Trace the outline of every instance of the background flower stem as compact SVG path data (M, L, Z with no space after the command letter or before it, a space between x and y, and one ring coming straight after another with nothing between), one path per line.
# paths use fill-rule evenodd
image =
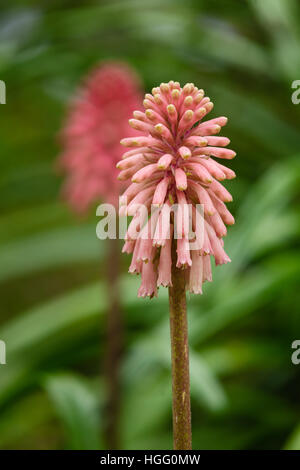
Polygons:
M119 283L120 265L120 248L118 239L107 239L109 247L107 261L108 285L110 303L107 318L107 334L106 357L105 369L107 390L106 427L105 438L108 449L120 449L119 425L121 392L120 387L120 371L123 340L123 325L122 314L120 304L120 287Z

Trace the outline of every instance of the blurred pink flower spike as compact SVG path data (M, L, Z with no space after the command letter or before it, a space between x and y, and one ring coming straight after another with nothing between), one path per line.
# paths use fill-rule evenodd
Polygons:
M121 137L129 131L131 138L139 133L128 125L128 120L134 110L139 109L141 100L141 89L139 81L134 72L126 64L109 62L101 65L92 70L72 100L61 138L63 147L63 152L60 158L59 164L66 174L66 179L63 191L64 196L74 211L81 213L87 211L90 206L102 200L116 205L118 201L118 195L124 184L117 180L116 162L121 158L122 150L119 144Z
M188 82L182 89L178 82L171 81L151 90L153 94L146 94L144 101L145 112L134 112L134 118L129 121L132 128L139 131L143 135L122 139L120 144L131 149L124 154L117 166L121 171L118 178L122 181L131 180L131 184L124 193L122 200L126 199L131 215L137 216L134 211L134 203L144 204L147 208L149 216L151 206L164 209L158 214L152 212L137 238L131 238L132 224L136 224L135 216L128 229L124 251L133 255L129 272L142 274L142 282L138 296L157 296L157 286L171 286L171 243L169 235L173 230L173 223L176 217L177 229L184 235L177 239L177 267L185 271L186 289L195 294L202 294L202 282L212 280L210 256L214 256L216 265L227 263L230 259L223 249L223 238L226 234L226 225L234 224L234 219L226 207L225 202L233 201L231 195L219 181L236 177L234 172L214 159L233 159L237 153L225 147L231 142L225 137L216 136L227 122L226 116L202 121L214 106L209 97L204 97L204 91ZM192 209L192 224L196 238L203 236L200 249L190 250L190 242L185 225L184 207L188 204ZM202 235L196 225L197 204L201 204L204 209ZM176 203L179 209L173 220L168 207ZM151 224L152 229L148 240L141 235L145 230L149 230Z

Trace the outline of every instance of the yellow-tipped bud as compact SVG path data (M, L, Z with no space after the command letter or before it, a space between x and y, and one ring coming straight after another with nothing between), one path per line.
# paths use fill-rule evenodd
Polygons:
M154 117L154 113L152 109L146 109L145 114L148 119L152 120Z
M129 124L132 128L137 130L141 130L141 125L142 125L139 120L133 119L129 119Z
M185 96L186 95L190 95L192 93L194 86L192 83L188 83L185 85L184 86L182 90Z
M183 117L184 121L188 122L192 120L194 115L194 112L192 110L188 110L184 113Z
M206 112L207 112L206 108L202 107L196 110L195 115L196 119L199 120L204 116L205 116Z
M154 126L158 133L162 134L163 132L163 125L159 123L160 124L158 124Z
M152 104L150 100L146 99L143 100L143 105L146 110L148 108L151 107L151 103Z
M177 89L173 89L171 93L172 98L175 102L176 101L179 99L180 95L180 91Z
M145 113L142 112L137 110L133 112L133 115L135 119L141 120L145 120Z
M160 94L155 94L154 96L154 100L157 105L161 105L163 102Z
M167 83L163 83L160 85L160 89L163 94L168 94L170 90L170 88L168 84Z
M187 159L191 157L191 152L189 148L184 146L183 146L181 147L180 147L178 151L181 157L182 158L186 160Z
M200 103L204 96L204 90L202 89L200 89L196 95L194 99L195 103L198 104Z
M204 105L207 112L207 113L211 111L213 109L214 105L212 102L208 102L208 103Z
M186 107L190 107L193 103L193 97L191 96L187 96L184 100L184 106Z
M169 104L167 107L167 110L168 114L172 116L176 114L176 109L174 105L173 104Z

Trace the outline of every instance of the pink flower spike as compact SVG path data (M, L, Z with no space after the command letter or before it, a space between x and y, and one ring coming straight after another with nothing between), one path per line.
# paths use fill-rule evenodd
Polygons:
M61 136L63 151L59 163L66 175L66 180L62 193L75 212L86 212L92 205L103 200L117 205L120 189L123 190L124 186L116 177L118 173L115 166L122 156L122 149L119 144L121 137L126 133L131 137L137 136L137 131L128 127L128 120L132 112L141 109L141 101L140 84L135 74L127 65L118 63L108 62L100 65L90 72L70 103L69 109Z
M131 149L123 154L123 159L118 165L123 180L129 180L129 188L125 191L122 205L127 198L128 212L134 216L128 228L126 246L123 250L133 253L130 271L138 273L142 272L142 283L138 296L156 296L156 286L171 286L171 271L172 265L171 248L176 242L176 266L183 270L187 290L197 294L202 293L203 282L212 280L210 256L214 256L217 265L227 263L230 259L224 250L223 238L227 231L225 224L230 225L235 221L224 203L232 200L230 193L219 181L234 178L235 172L216 161L213 157L229 159L235 157L235 151L225 148L230 143L228 138L216 135L227 122L227 118L223 116L204 121L204 117L213 109L213 103L194 84L188 83L182 88L178 82L171 81L154 88L151 94L147 94L144 101L145 112L136 111L130 125L142 135L122 139L122 144ZM141 203L145 206L144 222L147 226L143 228L136 218L135 203ZM136 231L140 234L137 238L132 237ZM156 207L157 211L150 210Z

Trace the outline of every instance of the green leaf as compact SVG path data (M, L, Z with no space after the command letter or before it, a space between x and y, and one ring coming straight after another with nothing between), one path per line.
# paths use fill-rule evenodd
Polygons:
M67 440L68 444L68 448L76 450L100 449L99 434L99 423L100 415L96 393L88 384L86 380L81 377L67 374L48 375L43 382L52 402L56 412L65 430Z
M17 391L37 379L32 373L42 361L47 360L50 366L54 358L65 353L66 348L70 348L75 354L77 345L87 336L87 332L96 331L99 320L107 308L106 288L96 283L65 294L58 298L45 303L30 310L15 318L1 328L0 337L6 342L7 366L1 370L0 381L0 404Z
M123 369L124 380L132 386L136 385L144 378L156 371L158 375L163 370L168 371L171 384L171 355L169 339L169 323L166 319L159 326L154 328L148 334L144 335L137 341L129 352L125 361ZM226 396L221 384L211 368L199 354L190 349L190 368L191 390L192 396L204 407L212 411L217 411L222 409L226 404Z
M191 391L192 397L198 400L201 405L210 410L215 412L223 409L228 405L228 400L225 392L221 384L214 373L213 370L201 355L190 350L190 369Z
M100 243L95 234L96 223L82 226L54 229L45 233L38 233L10 243L3 244L0 250L1 263L2 267L0 271L0 281L5 281L17 277L27 275L42 270L66 266L68 264L73 264L77 262L94 260L99 258L104 252L104 242Z
M284 446L284 449L287 450L300 450L300 425L298 425L293 431L291 435L288 437L287 441Z
M152 434L155 430L163 427L165 422L167 422L171 416L172 401L171 394L171 383L170 376L154 371L146 375L142 375L139 382L127 387L124 394L124 401L122 421L122 433L125 439L125 448L130 449L138 449L142 448L140 442L144 442L146 434Z
M64 226L68 223L74 218L69 210L60 203L54 202L55 203L43 204L39 204L32 207L19 209L1 216L0 221L1 227L0 240L2 244L28 237L34 233L45 232L47 230ZM74 226L74 221L72 225Z
M2 411L0 423L0 449L15 448L24 448L24 440L26 445L26 439L30 436L36 436L41 434L41 432L45 427L45 423L48 423L53 418L47 398L44 393L35 391L34 393L20 397L17 403L14 403Z

